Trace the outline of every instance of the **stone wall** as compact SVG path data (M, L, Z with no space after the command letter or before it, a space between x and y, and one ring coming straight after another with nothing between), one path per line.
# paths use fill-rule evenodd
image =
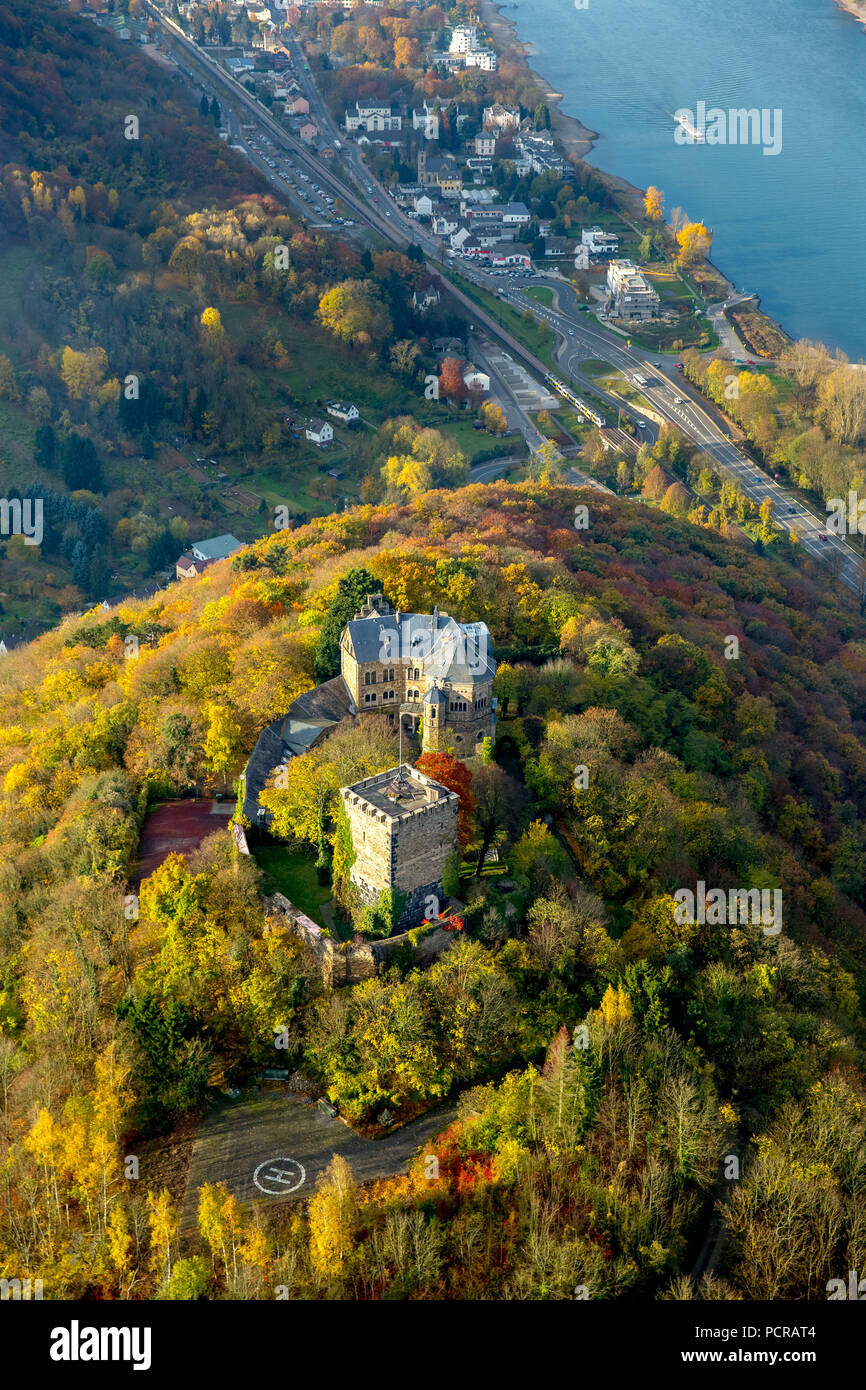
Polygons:
M408 932L384 939L353 943L339 943L324 934L323 930L290 902L284 895L278 893L265 900L268 916L285 918L290 928L309 948L317 960L325 985L330 988L359 983L383 973L395 953L410 942ZM450 947L456 934L437 927L424 936L413 949L415 962L419 964L429 963Z

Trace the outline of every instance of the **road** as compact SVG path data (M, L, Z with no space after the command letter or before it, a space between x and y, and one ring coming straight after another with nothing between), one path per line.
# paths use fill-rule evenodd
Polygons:
M826 519L814 513L744 455L677 372L673 361L628 347L621 336L585 320L574 287L562 278L535 277L534 283L548 284L554 292L554 306L550 309L531 298L516 280L503 282L474 267L460 265L461 274L520 309L547 321L558 335L556 357L561 375L579 388L589 389L616 408L622 404L598 387L580 368L586 358L602 359L627 375L642 374L652 383L640 391L661 420L677 426L697 446L712 457L723 472L733 477L758 507L768 497L778 522L797 534L805 552L814 559L831 566L846 585L859 595L861 560L842 538L825 533ZM428 257L430 271L441 270L441 248L438 241L402 213L363 164L354 143L343 141L341 154L362 183L363 191L356 191L267 113L266 109L214 59L195 44L149 0L144 0L145 7L165 28L197 68L226 95L235 108L242 106L279 150L288 151L299 168L352 209L359 221L402 249L412 241L419 245ZM478 322L543 379L548 367L470 298L446 281L450 292ZM309 74L303 74L303 58L294 42L294 58L300 82L322 128L329 136L336 128ZM626 405L623 412L637 422L642 419L639 409ZM643 437L653 439L651 424L644 420ZM279 188L284 181L269 172L271 181ZM712 306L717 320L724 306Z
M826 535L826 518L819 517L777 483L771 476L752 462L712 417L671 359L647 355L591 322L580 311L578 295L570 283L550 278L537 283L546 283L554 293L554 305L550 308L537 302L516 285L500 292L503 299L522 311L529 309L553 328L560 338L556 355L565 376L579 384L589 380L581 370L581 363L590 358L605 360L632 380L636 374L644 376L649 384L638 388L655 413L668 423L675 425L693 442L716 461L723 472L734 478L758 507L767 497L771 500L778 523L796 532L805 551L821 563L834 563L845 583L859 593L860 559L840 537Z

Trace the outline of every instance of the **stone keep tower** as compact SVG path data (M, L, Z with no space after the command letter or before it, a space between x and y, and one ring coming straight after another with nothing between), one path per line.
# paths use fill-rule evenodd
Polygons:
M403 765L340 790L350 826L355 859L350 874L363 904L375 907L383 890L397 890L406 897L399 923L401 932L421 922L427 914L424 905L432 894L443 903L442 874L446 863L457 847L458 796L411 765Z

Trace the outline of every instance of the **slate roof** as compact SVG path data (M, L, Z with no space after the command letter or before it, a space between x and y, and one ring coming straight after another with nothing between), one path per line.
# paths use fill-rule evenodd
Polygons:
M226 558L242 548L241 542L229 533L225 534L198 542L194 542L191 547L193 554L209 560Z
M392 650L396 661L398 652L407 666L416 658L435 679L461 684L477 684L493 679L497 666L490 655L489 632L485 623L460 624L446 614L400 614L350 620L341 637L360 664L390 659Z
M258 821L259 797L273 769L290 758L307 752L323 736L343 719L356 713L355 707L343 678L338 676L301 695L290 705L289 710L262 730L245 769L244 798L244 813L254 825Z

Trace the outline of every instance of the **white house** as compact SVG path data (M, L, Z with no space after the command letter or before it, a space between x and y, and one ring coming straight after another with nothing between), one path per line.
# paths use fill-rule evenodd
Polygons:
M465 56L465 64L467 68L473 68L492 72L498 70L498 59L496 53L490 48L479 48L469 51Z
M439 114L437 109L431 106L425 101L420 111L413 108L412 115L412 127L414 131L422 131L424 139L435 141L439 139Z
M431 216L433 211L433 201L429 194L423 193L414 199L414 210L420 216Z
M469 391L478 390L482 392L489 392L490 388L490 379L489 375L480 371L471 365L464 373L464 384Z
M440 302L440 295L437 281L431 276L426 276L418 282L413 292L412 302L415 309L423 312L427 308Z
M347 110L345 114L345 128L347 132L365 131L369 134L374 132L397 131L402 130L402 116L389 105L370 105L357 101L353 111Z
M474 153L478 156L493 156L495 152L496 140L496 136L489 132L481 132L474 137Z
M459 225L459 219L456 214L437 211L431 216L431 228L435 236L442 237L450 236L452 232L456 231Z
M580 244L575 251L574 268L586 270L616 257L618 250L618 237L611 233L602 231L598 226L582 230Z
M307 440L315 443L322 448L333 440L333 428L329 423L318 418L313 418L308 423L305 432Z
M519 108L508 108L499 103L495 103L489 107L483 108L482 121L484 128L500 131L519 128L520 123L520 113Z
M354 404L345 402L329 401L327 407L327 413L331 416L347 423L350 423L360 418L358 409Z

